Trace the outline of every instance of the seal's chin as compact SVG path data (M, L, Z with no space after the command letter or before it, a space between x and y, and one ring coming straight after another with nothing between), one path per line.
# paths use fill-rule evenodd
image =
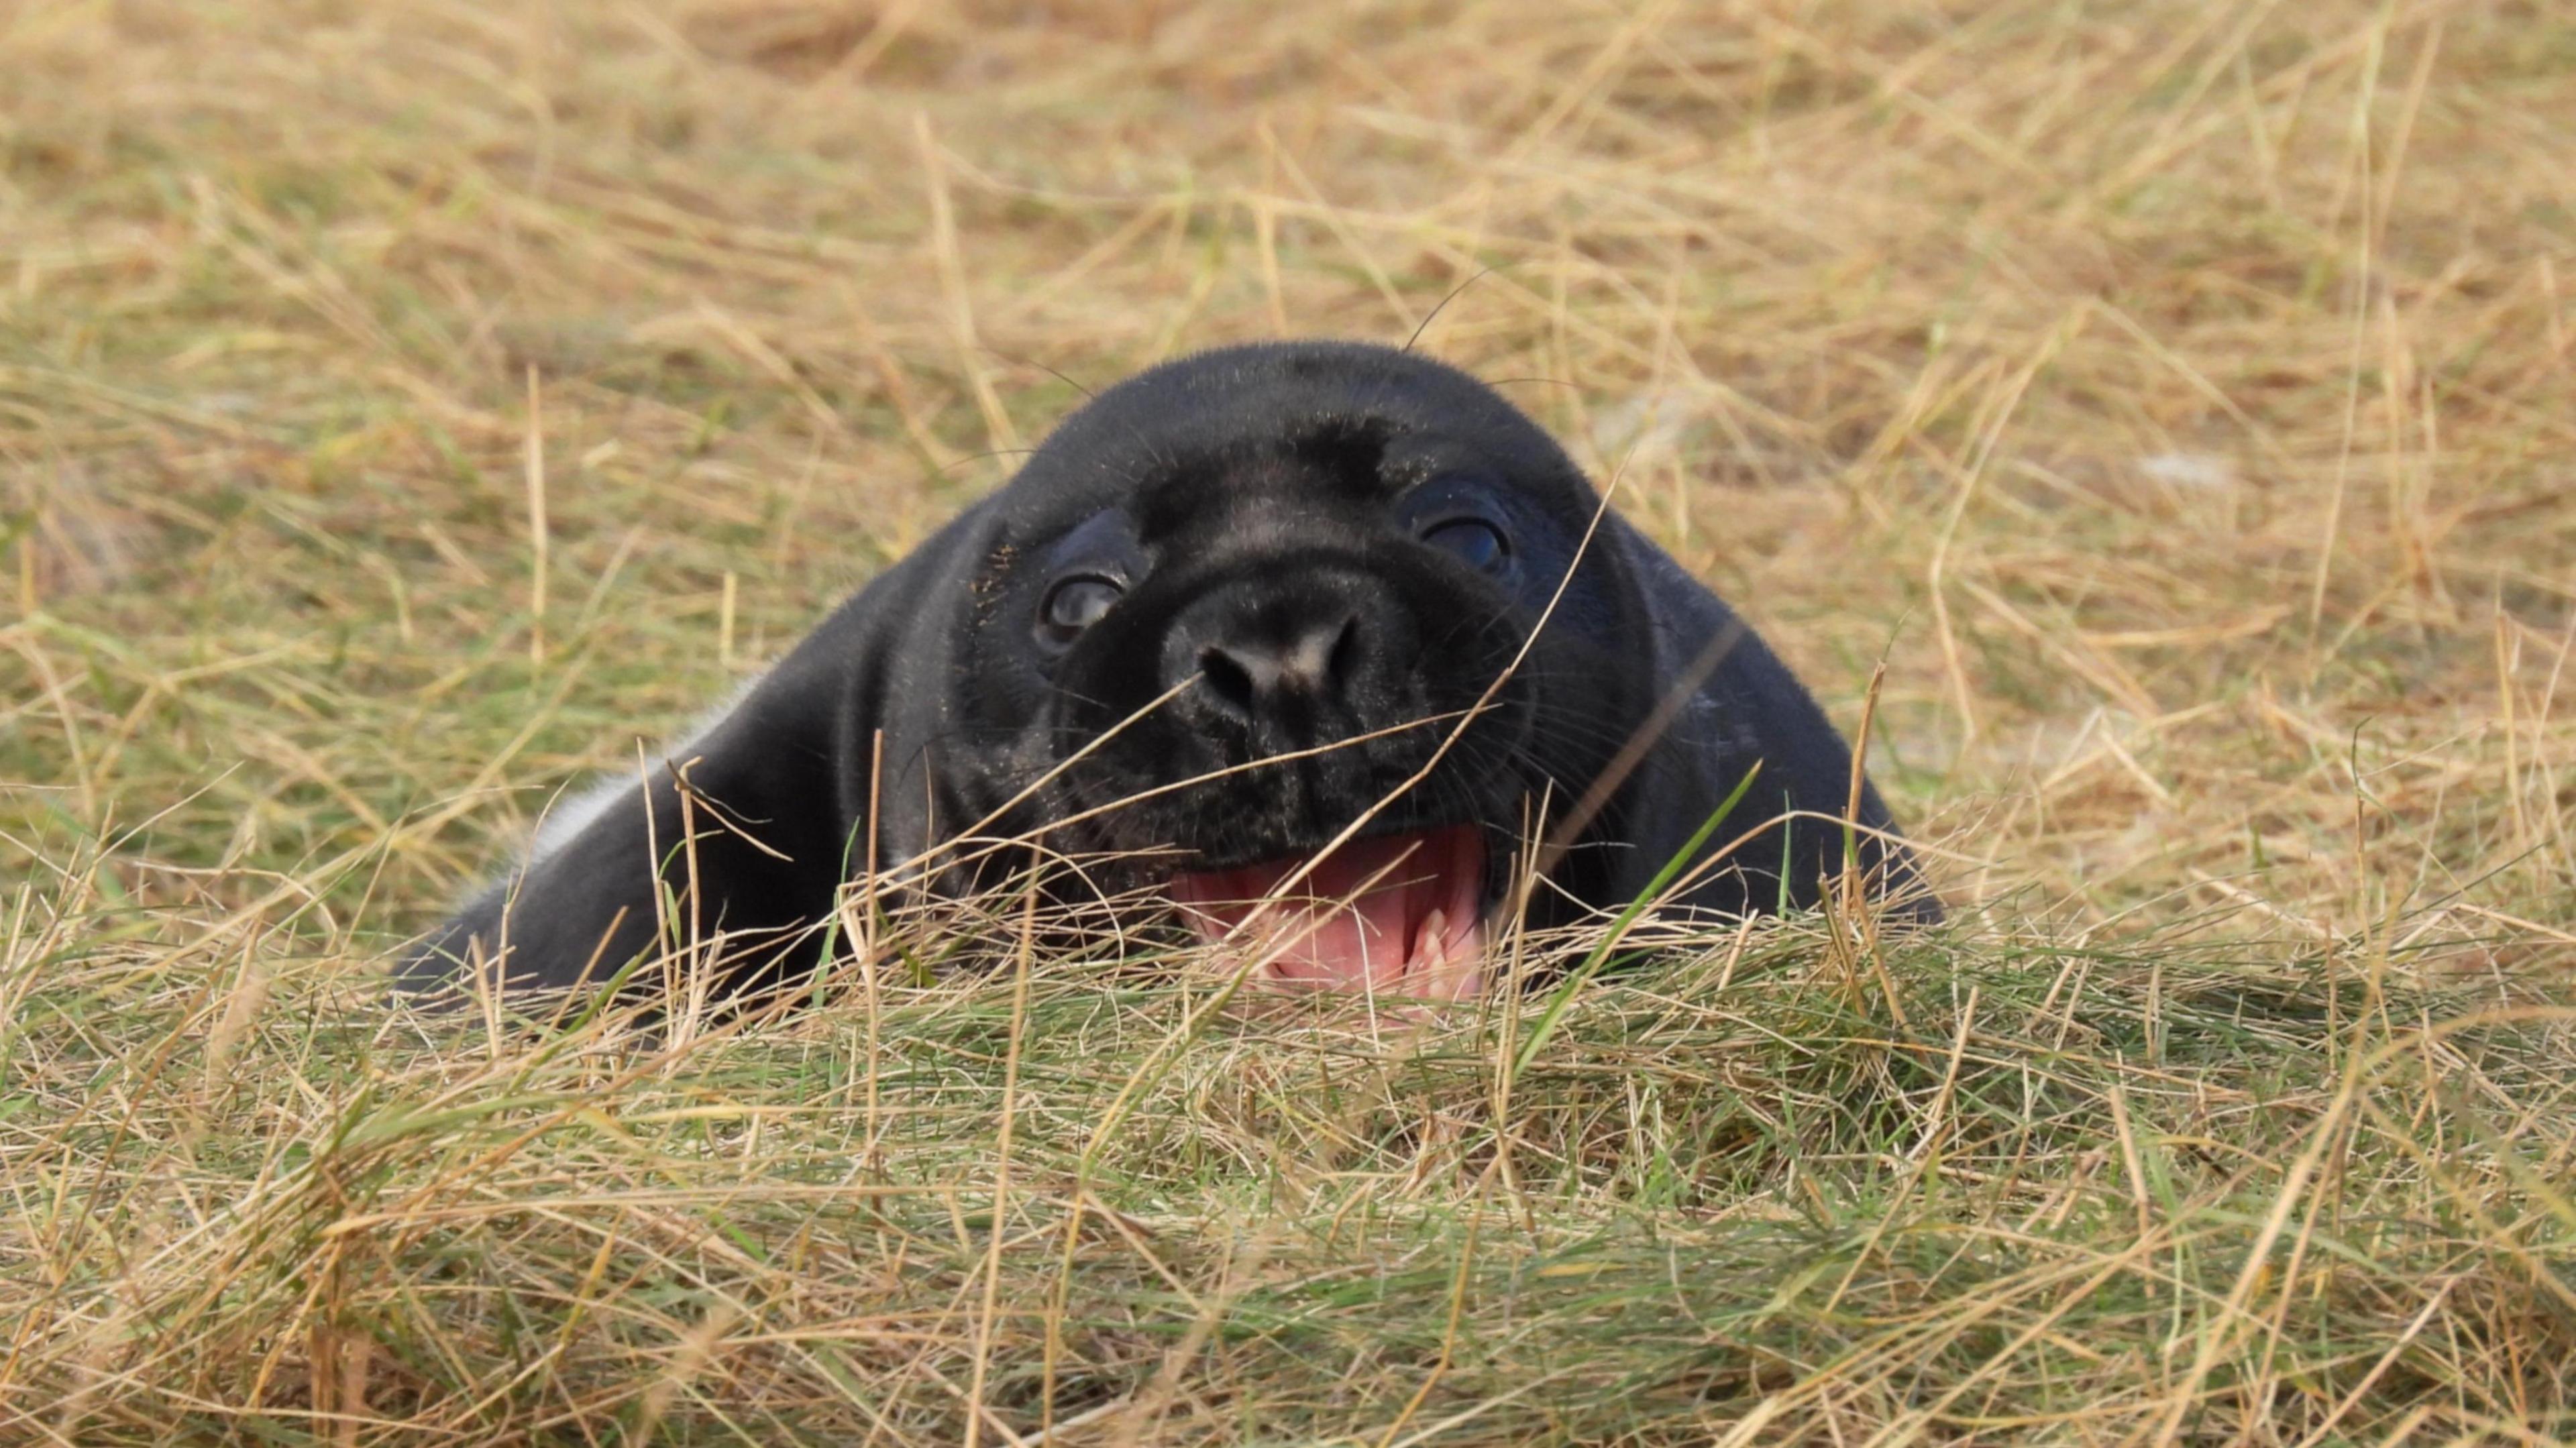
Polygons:
M1289 876L1311 862L1302 856L1216 871L1178 874L1167 887L1180 914L1203 940L1247 946L1258 954L1249 982L1272 988L1307 987L1436 1000L1469 999L1483 985L1485 846L1481 832L1471 825L1350 841L1323 858L1292 887L1279 889Z

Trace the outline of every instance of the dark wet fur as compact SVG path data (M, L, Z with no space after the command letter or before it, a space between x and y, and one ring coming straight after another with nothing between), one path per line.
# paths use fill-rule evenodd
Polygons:
M979 822L984 836L1036 834L1064 854L1162 850L1156 864L1094 875L1093 886L1131 887L1143 871L1228 866L1310 852L1435 760L1424 780L1370 819L1369 834L1470 822L1489 829L1492 899L1538 801L1562 813L1583 796L1713 637L1736 637L1663 734L1562 855L1537 908L1553 919L1630 900L1758 762L1762 772L1733 819L1746 827L1791 809L1841 815L1849 787L1849 751L1801 686L1723 604L1614 514L1594 520L1600 500L1553 441L1490 389L1449 367L1374 345L1289 342L1219 350L1164 364L1104 393L1064 422L1015 478L838 608L719 723L563 844L494 886L405 960L406 984L437 985L471 952L505 947L510 982L551 987L604 978L667 932L682 943L723 935L749 981L803 946L869 854L927 890L962 894L1026 864L1026 851L935 850ZM1681 903L1726 914L1770 909L1783 896L1778 830L1744 842ZM1066 644L1036 627L1050 585L1084 569L1119 577L1124 596ZM1842 863L1842 831L1811 819L1791 829L1785 898L1806 907ZM1488 522L1509 545L1505 562L1480 569L1421 537L1451 514ZM1918 890L1904 850L1861 836L1860 861L1880 890ZM1066 768L1057 767L1185 678L1189 685ZM1874 791L1864 789L1860 824L1893 828ZM879 817L867 818L880 735Z

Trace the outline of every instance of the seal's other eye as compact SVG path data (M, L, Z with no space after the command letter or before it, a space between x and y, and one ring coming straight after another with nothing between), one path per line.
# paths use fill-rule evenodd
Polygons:
M1502 535L1493 525L1476 518L1453 518L1434 523L1421 531L1421 541L1451 554L1473 568L1489 573L1499 571L1509 559L1509 547Z
M1074 638L1105 615L1124 593L1121 583L1105 576L1085 574L1061 579L1049 590L1041 607L1040 633L1046 640L1059 646L1069 645Z

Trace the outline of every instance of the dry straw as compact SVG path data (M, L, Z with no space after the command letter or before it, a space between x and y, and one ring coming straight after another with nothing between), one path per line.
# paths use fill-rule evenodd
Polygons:
M2554 1443L2575 1436L2576 684L2576 22L2560 6L2452 3L1159 5L228 3L0 8L0 1187L0 1441L1164 1443ZM646 1027L616 1011L423 1017L383 998L380 956L480 875L577 773L619 769L1008 468L1081 393L1183 348L1289 330L1403 339L1469 279L1420 344L1497 382L1620 486L1619 505L1746 611L1854 727L1877 659L1873 768L1937 857L1959 924L1928 939L1876 931L1863 912L1705 932L1640 922L1558 1010L1542 984L1403 1029L1334 1007L1215 1008L1211 969L1098 913L1039 929L1019 896L870 914L811 1008ZM1503 947L1533 983L1603 944L1580 932Z

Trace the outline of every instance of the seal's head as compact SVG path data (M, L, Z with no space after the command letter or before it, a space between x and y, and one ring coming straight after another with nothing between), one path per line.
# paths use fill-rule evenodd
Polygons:
M1165 852L1168 892L1186 920L1209 937L1242 931L1265 897L1288 896L1257 912L1266 958L1254 977L1448 998L1476 987L1487 918L1502 892L1511 852L1545 807L1566 808L1601 771L1645 706L1635 652L1633 589L1595 536L1601 501L1550 438L1479 382L1439 363L1379 348L1309 345L1249 348L1163 366L1106 392L1055 432L1002 497L978 592L972 698L980 739L1008 738L1013 784L1042 780L1027 819L1077 822L1049 836L1060 848Z

